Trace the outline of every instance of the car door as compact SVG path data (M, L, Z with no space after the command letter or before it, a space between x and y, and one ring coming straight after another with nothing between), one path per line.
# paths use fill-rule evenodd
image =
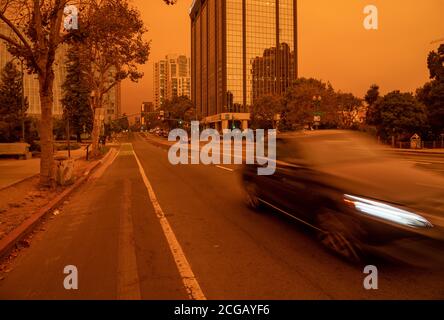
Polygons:
M288 162L280 162L277 167L275 179L275 200L279 207L291 215L306 220L310 219L310 210L312 194L311 191L310 174L311 172L307 167Z
M301 218L309 217L309 212L305 209L308 205L307 201L311 199L310 184L310 171L306 166L298 150L297 144L291 141L278 139L277 144L277 153L276 170L274 174L270 176L265 176L261 178L260 187L265 201L288 214Z

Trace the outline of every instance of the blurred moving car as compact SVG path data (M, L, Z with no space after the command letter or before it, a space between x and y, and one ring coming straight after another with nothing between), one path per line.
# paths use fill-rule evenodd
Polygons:
M276 172L271 176L257 176L257 165L245 165L242 175L248 203L253 209L263 205L273 208L313 228L317 233L322 244L339 255L351 261L360 261L370 253L381 255L412 264L428 266L432 265L444 266L444 177L415 167L411 164L396 158L388 157L380 151L378 145L358 132L332 131L316 131L279 135L277 141L277 150Z

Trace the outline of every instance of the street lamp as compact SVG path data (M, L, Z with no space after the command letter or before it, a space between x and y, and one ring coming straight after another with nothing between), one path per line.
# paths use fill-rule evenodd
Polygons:
M15 58L11 61L13 61L17 59L20 61L21 81L21 121L22 133L21 142L25 142L25 99L24 74L24 58L20 57L21 58Z
M20 59L21 69L22 90L21 99L21 108L22 128L22 137L24 143L25 141L25 99L24 94L25 96L24 77L24 63L23 58Z
M317 130L320 124L321 120L320 108L322 100L322 97L319 95L314 95L313 98L314 110L315 108L314 115L314 121L315 129Z

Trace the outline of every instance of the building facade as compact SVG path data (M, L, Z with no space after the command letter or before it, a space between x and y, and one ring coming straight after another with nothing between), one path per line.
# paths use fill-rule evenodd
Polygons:
M250 117L249 111L256 99L265 94L283 94L298 74L297 51L297 0L195 0L190 8L192 48L192 98L204 125L218 129L224 129L229 127L246 128Z
M53 110L53 115L56 117L61 117L63 113L63 107L61 101L63 97L62 85L66 78L66 69L65 62L67 50L67 45L62 45L57 49L55 62L53 68L55 75L53 90L54 97ZM24 75L24 93L28 100L29 106L27 112L28 115L33 116L40 116L41 111L38 76L34 74L28 74L25 66ZM14 60L14 57L8 52L6 43L0 39L0 70L3 70L4 66L10 61ZM0 29L2 34L13 34L4 23L0 22ZM18 71L21 69L20 61L16 59Z
M144 125L148 124L149 122L150 116L154 111L154 104L151 102L143 102L141 106L141 124Z
M183 96L191 97L191 62L190 58L183 55L167 55L164 59L159 61L154 64L154 82L153 86L154 94L154 105L155 109L159 109L166 100L170 100L176 97Z
M121 83L119 82L108 92L104 95L103 102L103 106L105 114L104 119L105 123L109 123L121 117Z

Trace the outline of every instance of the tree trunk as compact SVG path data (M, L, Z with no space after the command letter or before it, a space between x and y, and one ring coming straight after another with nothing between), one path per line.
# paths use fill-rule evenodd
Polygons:
M40 82L40 95L41 109L40 134L41 153L40 170L40 181L43 186L55 186L54 167L53 123L52 119L53 99L53 88L52 90L53 81L46 79Z

